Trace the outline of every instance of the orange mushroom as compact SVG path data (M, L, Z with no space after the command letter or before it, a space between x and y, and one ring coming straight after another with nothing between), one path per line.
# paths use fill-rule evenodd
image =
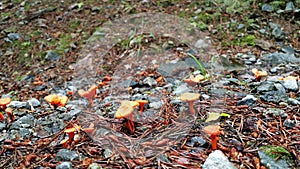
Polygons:
M183 93L182 95L181 93L180 100L183 101L187 102L189 107L190 113L194 115L195 113L195 111L193 103L195 100L199 99L200 95L201 94L195 93Z
M144 108L144 105L148 103L148 101L146 100L136 100L136 101L139 105L140 110L138 111L143 112Z
M9 107L10 108L6 108L5 111L7 114L9 122L10 121L14 121L15 120L15 116L13 114L13 109Z
M60 106L64 107L67 101L68 101L68 97L66 96L60 96L56 94L51 94L49 95L44 98L47 102L51 104L51 105Z
M209 125L203 128L204 133L205 133L210 136L211 140L211 142L212 150L216 150L217 148L218 133L219 135L220 133L220 126L216 125Z
M77 125L74 125L74 127L70 128L64 130L64 134L65 132L68 136L68 140L70 144L72 142L74 138L75 132L79 131L81 127Z
M5 110L7 105L11 102L11 98L0 98L0 108L3 110Z
M92 107L94 106L93 99L96 95L96 91L98 87L99 86L93 85L86 91L82 90L83 89L78 90L78 94L82 97L88 99L89 102Z
M269 74L265 71L258 71L258 69L254 68L251 70L254 75L255 75L256 79L258 79L258 81L261 77L266 76Z
M184 79L184 82L191 86L194 86L204 80L206 78L204 76L199 74L199 75L194 76L192 75L191 74L190 78L186 79Z
M126 120L125 125L130 132L130 134L133 134L135 129L134 130L134 125L133 118L132 114L134 110L134 107L139 106L138 102L132 101L122 101L120 106L117 111L116 110L115 117L116 119L125 118Z
M281 80L285 81L291 79L295 79L296 81L299 80L299 76L295 77L297 76L286 76L288 77L283 78L285 77L278 77L279 80Z

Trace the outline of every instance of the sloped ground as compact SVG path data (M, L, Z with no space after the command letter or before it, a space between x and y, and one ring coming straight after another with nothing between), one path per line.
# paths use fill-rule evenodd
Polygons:
M84 133L79 143L66 146L73 152L60 152L64 148L59 142L64 138L63 131L82 119L80 115L75 118L69 108L63 109L54 109L45 103L44 96L63 90L67 91L66 83L72 80L74 73L71 66L80 58L85 44L91 35L106 21L117 19L127 15L143 12L163 12L179 16L188 20L199 29L208 32L213 41L213 46L219 55L226 55L229 60L224 57L220 60L226 69L220 73L225 76L222 80L227 96L225 111L230 117L221 118L219 125L223 128L218 143L219 148L235 166L242 168L262 168L265 163L262 156L257 152L262 152L262 146L281 146L268 152L278 161L283 159L293 168L299 168L300 153L299 140L300 136L299 129L299 101L299 38L299 11L283 10L287 7L287 2L277 1L268 3L275 9L269 8L258 2L241 3L237 1L188 2L166 1L162 2L148 1L139 2L127 1L106 1L102 2L88 1L82 3L76 2L63 2L59 1L50 3L35 1L7 1L1 3L0 37L1 81L0 93L10 97L16 101L25 101L35 98L42 103L33 109L26 107L14 108L15 120L1 122L1 168L36 168L40 166L54 168L61 165L61 161L72 161L73 168L86 168L93 162L103 167L120 168L137 166L153 168L164 167L200 168L211 151L209 143L201 144L199 140L209 139L203 136L202 127L207 116L205 109L195 107L199 110L198 118L191 131L183 141L176 143L177 147L168 148L158 157L146 159L142 158L133 160L124 155L127 151L110 153L96 141ZM108 62L106 72L101 72L99 79L114 72L114 59L121 54L135 53L140 46L125 46L119 43L106 56ZM35 119L39 125L27 123L35 127L49 127L47 131L32 128L40 137L26 135L27 127L14 123L23 118ZM252 68L268 71L268 77L255 78L251 72ZM194 87L194 91L210 95L205 90L209 82ZM183 52L176 52L179 58L185 53L187 47L175 43L171 50L176 51L177 47L184 48ZM96 120L106 120L113 123L113 118L108 113L103 116L97 116ZM296 78L291 82L280 81L277 76L286 77L290 75ZM269 53L272 57L275 52L281 53L285 59L278 57L274 60L267 58ZM158 47L171 39L154 40L149 37L149 41L157 41ZM201 98L201 106L209 105L210 99ZM173 112L172 105L165 103L165 112ZM61 159L57 158L69 153L75 158ZM240 101L249 93L257 99L251 99ZM117 125L116 130L129 134L121 125ZM101 99L106 99L105 90L101 91ZM149 75L154 73L158 70L147 70ZM42 84L34 85L35 81L42 81ZM18 131L18 127L26 129ZM132 137L140 137L135 133ZM68 95L71 101L73 95ZM243 65L236 64L236 60ZM159 78L157 74L152 78ZM78 154L83 154L79 159ZM158 87L166 85L162 83ZM171 119L175 117L163 117Z

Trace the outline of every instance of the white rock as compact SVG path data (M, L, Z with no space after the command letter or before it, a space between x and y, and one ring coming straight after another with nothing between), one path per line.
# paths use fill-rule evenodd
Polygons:
M237 169L227 158L220 150L216 150L210 154L202 166L203 169Z

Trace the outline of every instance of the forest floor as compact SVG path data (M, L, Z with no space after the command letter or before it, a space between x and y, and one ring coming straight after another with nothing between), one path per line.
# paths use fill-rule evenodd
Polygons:
M211 164L208 159L212 155L211 138L202 130L208 126L219 126L220 130L217 147L230 162L226 167L247 168L300 168L300 162L300 43L300 2L273 1L264 3L255 1L221 0L202 2L166 0L160 2L151 0L137 1L88 0L83 2L69 1L55 1L51 3L40 1L11 1L5 0L0 3L0 94L2 98L11 98L10 104L1 105L0 109L4 119L0 123L0 168L167 168L212 168L227 164ZM115 119L115 114L122 100L147 100L144 115L140 115L135 108L135 121L131 123L128 119ZM151 22L149 30L154 31L156 26L163 26L156 32L140 32L123 23L124 18L139 18L140 15L157 17L149 22L143 18L136 23L134 19L128 21L138 25ZM202 94L194 103L196 114L181 113L191 111L179 98L185 91ZM48 103L44 97L54 93L67 96L69 101L65 104ZM78 89L90 89L93 100L89 102L78 95ZM153 49L160 52L148 58L142 55ZM216 100L220 101L219 113L212 115ZM111 38L105 37L104 31L122 34ZM190 28L180 40L176 36L183 31L182 27ZM74 128L76 137L68 135L66 129ZM118 95L124 92L118 84L124 85L128 90L124 96ZM178 70L184 70L172 76L167 73ZM94 93L90 87L96 84L98 89ZM195 36L188 36L190 30L196 31ZM204 80L199 82L194 78L203 76ZM89 55L94 57L90 63Z

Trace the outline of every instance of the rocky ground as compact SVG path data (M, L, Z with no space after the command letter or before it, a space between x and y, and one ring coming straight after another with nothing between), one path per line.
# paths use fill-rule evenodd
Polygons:
M0 106L3 117L0 123L0 168L207 168L300 168L300 162L300 95L299 91L300 59L299 1L253 1L241 2L236 0L199 2L187 1L105 1L99 2L91 0L83 2L72 2L56 1L50 4L42 1L0 1L0 56L1 98L11 98L10 104ZM115 114L124 100L147 100L143 113L138 108L134 108L133 124L126 118L116 119ZM191 108L179 98L186 92L199 93L200 97L194 101L195 114L191 113ZM217 150L212 150L212 138L206 132L206 126L219 126L221 131L218 136ZM66 104L61 98L52 102L44 97L51 94L68 97ZM76 130L73 136L68 133L72 129ZM96 85L97 89L92 90L91 85Z

